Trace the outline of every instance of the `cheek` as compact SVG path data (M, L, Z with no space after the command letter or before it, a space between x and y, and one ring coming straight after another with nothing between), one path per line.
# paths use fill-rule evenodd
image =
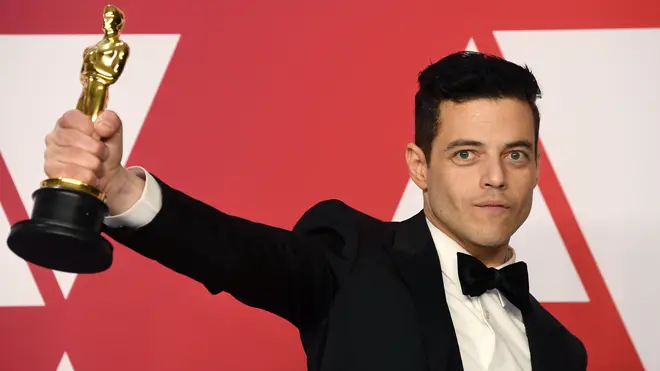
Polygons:
M433 206L439 209L446 210L457 210L462 209L463 200L466 198L464 193L468 190L463 184L465 180L458 177L453 177L449 174L443 174L440 176L436 174L436 175L429 179L429 193Z
M534 187L531 182L526 188L522 188L517 198L519 203L519 214L524 217L527 217L531 211L534 195Z
M534 196L533 187L532 190L528 192L525 198L525 202L526 206L527 209L531 209L531 207L533 200Z

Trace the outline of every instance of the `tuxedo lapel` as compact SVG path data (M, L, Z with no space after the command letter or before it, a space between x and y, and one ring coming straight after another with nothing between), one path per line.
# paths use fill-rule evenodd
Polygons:
M454 328L446 299L440 262L424 214L421 212L415 216L401 223L394 223L393 242L388 251L395 266L411 294L416 310L426 352L429 371L463 371L462 362ZM522 312L531 356L532 371L586 371L586 355L582 344L530 295L529 304Z
M532 371L575 370L571 366L575 364L574 349L570 348L568 334L556 319L554 319L530 294L530 305L529 309L523 312L523 318L526 330L531 355Z
M418 316L430 371L442 371L446 370L463 371L460 354L450 313L446 300L440 263L423 212L421 212L412 218L400 223L395 224L394 239L392 247L389 251L393 261L412 296Z

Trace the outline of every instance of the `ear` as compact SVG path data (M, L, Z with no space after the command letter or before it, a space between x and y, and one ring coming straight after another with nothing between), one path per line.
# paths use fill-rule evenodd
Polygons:
M417 186L423 191L427 191L427 182L428 168L426 159L424 153L418 146L413 143L409 143L406 147L406 161L410 177Z
M541 160L541 148L538 147L538 143L537 145L536 150L536 159L535 157L536 163L536 167L535 182L535 186L537 186L539 181L540 175L540 171L541 163L540 158Z

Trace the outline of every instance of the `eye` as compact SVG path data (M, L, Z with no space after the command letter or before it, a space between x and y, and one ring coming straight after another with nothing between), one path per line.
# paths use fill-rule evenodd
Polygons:
M529 156L525 152L518 150L514 150L509 153L509 157L512 158L510 159L516 162L525 161Z
M452 158L454 162L461 163L470 163L475 160L477 155L471 150L461 150L454 152L454 153Z
M456 152L456 154L455 154L459 159L464 160L468 160L470 159L470 155L472 155L472 152L467 150L463 150Z

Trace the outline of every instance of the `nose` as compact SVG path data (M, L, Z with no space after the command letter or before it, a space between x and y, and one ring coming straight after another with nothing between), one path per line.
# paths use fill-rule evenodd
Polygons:
M490 188L505 189L507 185L506 178L506 172L504 166L500 160L501 159L491 159L483 162L482 178L481 182L482 188Z

